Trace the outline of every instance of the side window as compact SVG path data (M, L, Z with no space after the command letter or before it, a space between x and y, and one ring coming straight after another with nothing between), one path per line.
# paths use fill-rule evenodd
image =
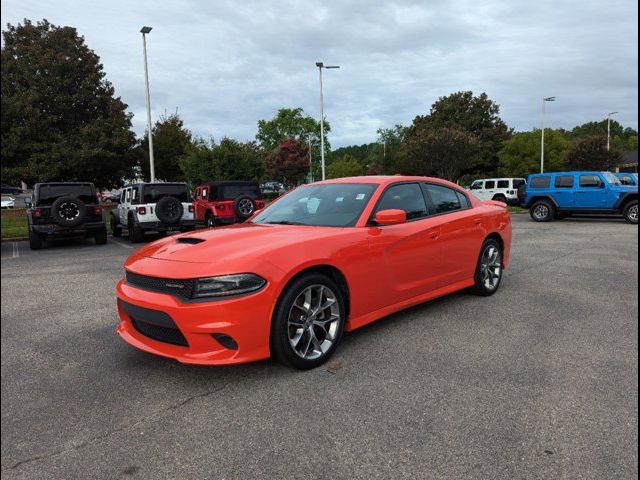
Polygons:
M589 188L598 188L600 187L602 183L600 179L597 175L581 175L580 178L580 187Z
M495 181L486 181L485 184L485 189L494 189L495 187Z
M125 202L128 203L131 201L131 189L127 187L126 192Z
M550 177L548 176L539 176L531 179L530 183L530 187L533 188L548 188L550 185Z
M557 176L555 180L555 187L558 188L572 188L574 185L574 177L572 176Z
M526 184L526 181L522 179L514 179L513 182L513 189L517 190L520 186Z
M427 184L426 187L428 193L437 214L450 212L459 210L463 208L459 193L455 190L444 186L431 184Z
M199 200L200 198L200 188L196 188L194 194L194 200Z
M467 196L464 194L460 192L456 192L461 205L461 208L464 209L471 208L471 204Z
M509 180L499 180L497 183L497 188L502 189L508 189L509 187Z
M136 187L131 189L131 203L134 204L138 204L139 202L139 188Z
M124 189L121 191L120 198L120 203L124 203L125 202L126 194L126 189Z
M208 188L203 188L201 191L201 196L203 199L207 199L208 197Z
M405 210L407 216L407 220L412 220L422 218L428 216L428 211L422 190L419 184L415 183L413 184L401 184L390 187L383 195L381 200L376 209L378 211L393 209Z
M477 181L473 183L470 188L472 190L479 190L483 189L484 183L483 181Z
M631 176L625 175L619 177L620 182L624 185L630 186L634 186L635 184Z

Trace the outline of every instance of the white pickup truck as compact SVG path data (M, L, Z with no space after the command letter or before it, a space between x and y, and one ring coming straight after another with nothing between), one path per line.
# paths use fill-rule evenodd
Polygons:
M128 186L121 191L118 207L111 212L110 222L113 236L118 237L122 235L123 228L127 230L129 238L132 243L141 242L144 238L144 232L153 231L164 233L171 231L178 231L183 232L195 229L194 208L187 183L141 183Z

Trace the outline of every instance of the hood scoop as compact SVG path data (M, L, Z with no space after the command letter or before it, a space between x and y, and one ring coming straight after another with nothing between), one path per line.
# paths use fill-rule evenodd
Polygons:
M177 244L178 243L187 244L198 244L204 242L205 242L205 240L200 238L192 237L180 237L176 239Z

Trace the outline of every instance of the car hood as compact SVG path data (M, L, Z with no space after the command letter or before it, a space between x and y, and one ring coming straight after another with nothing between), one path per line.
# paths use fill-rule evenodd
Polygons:
M307 241L314 241L337 234L343 229L328 227L242 224L228 227L209 229L173 236L150 244L137 251L138 255L150 258L179 262L216 264L224 262L229 263L239 260L249 260L256 257L263 259L269 259L265 255L274 250L285 248L294 244L299 245Z

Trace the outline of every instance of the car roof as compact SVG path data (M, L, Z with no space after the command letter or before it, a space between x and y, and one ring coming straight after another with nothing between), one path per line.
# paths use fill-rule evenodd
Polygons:
M449 181L433 177L417 176L391 175L378 175L376 176L369 176L347 177L322 181L314 183L313 185L334 184L374 184L386 186L396 183L411 182L425 182L441 184L441 185L454 187L462 190L462 187Z
M540 176L563 175L574 175L579 174L583 175L586 174L588 175L593 174L597 174L610 173L612 172L604 171L566 171L562 172L549 172L532 174L530 175L531 177L536 176Z
M199 186L236 186L258 186L258 182L248 181L214 181L216 182L211 182L200 184Z

